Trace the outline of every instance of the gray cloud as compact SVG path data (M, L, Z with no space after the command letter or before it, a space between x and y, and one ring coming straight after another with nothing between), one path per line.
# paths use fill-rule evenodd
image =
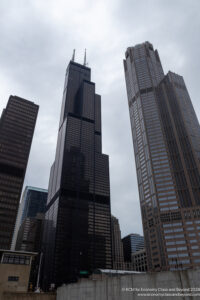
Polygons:
M199 55L200 38L199 34L200 22L199 14L200 4L198 0L189 1L185 0L166 1L162 0L138 1L129 0L69 1L59 0L9 1L2 0L0 4L0 38L1 42L0 53L0 110L4 108L10 94L17 95L28 99L40 105L40 109L26 176L25 184L47 188L50 167L54 159L65 69L71 57L73 48L77 49L76 59L79 63L83 61L84 48L87 48L89 65L92 70L92 79L96 84L96 92L102 95L103 152L110 155L110 172L112 213L119 218L123 235L133 232L142 233L142 229L134 158L130 125L122 60L127 47L149 40L158 49L165 72L171 70L183 75L198 116L200 116L199 93L198 89L200 64Z

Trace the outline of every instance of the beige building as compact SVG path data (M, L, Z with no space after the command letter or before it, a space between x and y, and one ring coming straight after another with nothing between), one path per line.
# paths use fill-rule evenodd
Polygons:
M36 253L17 251L4 250L0 250L0 300L2 299L3 300L2 296L4 292L27 292L28 290L29 276L30 278L31 263L33 258L36 254Z
M119 270L123 270L125 269L124 260L123 245L121 239L121 233L118 219L116 217L112 216L111 217L111 223L112 241L112 249L113 265L113 269Z
M132 254L132 258L133 270L141 272L146 272L147 270L147 263L146 250L144 249L141 250L136 252Z

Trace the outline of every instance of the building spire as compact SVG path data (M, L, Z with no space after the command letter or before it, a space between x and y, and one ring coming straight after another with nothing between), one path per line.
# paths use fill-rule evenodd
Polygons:
M75 59L75 49L73 50L72 61L76 60Z
M86 60L86 50L85 48L84 60L84 64L82 65L86 66L87 65Z

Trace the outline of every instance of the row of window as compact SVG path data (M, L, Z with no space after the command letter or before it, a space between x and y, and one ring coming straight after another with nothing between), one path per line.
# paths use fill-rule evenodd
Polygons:
M189 258L188 260L180 260L176 261L178 260L170 261L169 262L170 265L184 264L189 264L190 262Z
M168 205L170 208L170 205L178 204L177 201L173 201L169 202L162 202L158 204L161 206L163 206Z
M200 224L200 220L194 220L194 222L192 221L186 221L185 223L189 225L194 223L199 224Z
M167 206L169 207L160 208L160 211L165 211L174 210L178 209L178 206Z
M163 197L159 197L159 202L165 201L168 200L175 200L176 198L175 194L174 196L169 196L165 197L161 196Z
M183 228L175 228L173 229L166 229L165 228L164 233L169 233L178 232L182 232L183 230Z
M180 253L176 254L172 254L168 255L168 258L175 258L178 257L176 258L181 257L189 257L188 253Z
M30 258L31 258L30 256L18 255L4 254L2 259L2 263L5 264L16 264L29 265L30 263Z
M178 245L182 244L186 244L186 241L184 240L180 240L182 241L178 241L166 242L166 246Z
M180 251L187 250L187 247L185 246L183 247L177 247L173 248L175 247L171 248L166 248L167 252Z
M164 228L169 227L182 226L182 222L179 222L177 223L163 224L163 226Z

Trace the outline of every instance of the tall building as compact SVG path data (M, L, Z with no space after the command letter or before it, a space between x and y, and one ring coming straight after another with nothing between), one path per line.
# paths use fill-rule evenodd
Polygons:
M14 230L17 212L22 188L29 155L31 145L36 121L38 110L39 107L32 102L15 96L10 96L6 109L4 109L0 119L0 205L1 209L0 218L0 249L10 249Z
M64 283L76 281L78 277L91 273L93 269L100 268L112 268L111 241L110 187L109 184L109 166L108 155L102 154L101 117L101 97L95 93L95 84L90 80L91 74L91 70L87 66L70 61L66 72L59 128L55 161L51 168L48 193L47 210L45 217L44 242L44 265L43 286L47 290L52 282L58 286Z
M47 197L48 191L45 189L43 189L35 187L26 186L26 187L23 193L21 204L22 208L21 206L22 216L21 215L20 225L26 217L34 217L39 213L45 213L46 205L47 201Z
M123 238L122 241L123 245L124 257L125 262L131 262L132 260L132 254L136 252L144 249L144 237L139 235L140 234L129 234L129 235Z
M26 218L32 218L36 217L37 214L40 213L44 214L45 212L47 200L47 196L48 192L46 189L37 188L37 187L26 186L22 195L21 200L18 211L13 238L12 243L12 247L11 245L12 250L15 250L16 243L19 229L21 225Z
M119 270L123 270L125 269L124 260L123 245L121 239L121 232L118 219L116 217L112 216L111 217L111 223L112 241L112 249L113 265L113 269Z
M29 217L25 218L19 228L17 237L16 246L16 250L27 251L34 252L38 252L38 254L41 250L42 242L43 224L44 218L44 214L39 213L34 217Z
M153 271L184 269L200 265L200 147L200 127L182 76L170 72L165 76L164 74L158 53L149 42L127 48L125 56L124 65L132 131L136 165L144 233L147 254L148 270Z

